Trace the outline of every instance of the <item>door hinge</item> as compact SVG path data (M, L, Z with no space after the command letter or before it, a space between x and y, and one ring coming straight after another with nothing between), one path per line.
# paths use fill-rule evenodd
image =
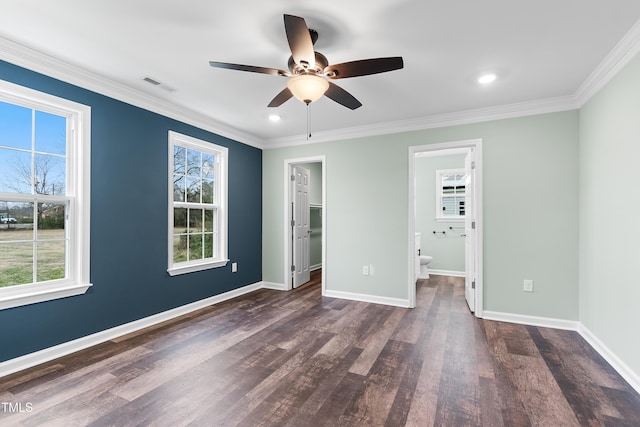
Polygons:
M473 161L471 163L471 169L475 169L476 167L476 163L477 162Z
M476 222L474 221L472 221L471 226L472 229L475 229L476 227Z
M291 181L295 181L295 175L291 175L290 178Z
M476 284L475 281L476 280L472 281L471 286L472 289L475 289L476 288Z
M291 227L293 228L295 225L295 220L291 220Z
M291 272L295 272L295 265L291 265Z

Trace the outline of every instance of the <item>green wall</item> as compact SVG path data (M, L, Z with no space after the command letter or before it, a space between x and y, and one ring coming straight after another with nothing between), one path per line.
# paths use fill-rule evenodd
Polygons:
M479 138L483 139L484 201L484 310L575 320L578 316L578 111L571 111L474 124L266 150L263 154L263 281L284 283L283 238L283 204L284 160L326 154L326 178L327 264L325 268L327 290L408 300L408 147ZM535 293L523 293L523 279L534 279ZM375 276L362 276L362 266L370 264L375 268Z
M640 376L640 345L635 327L638 323L640 292L639 274L630 268L639 263L640 228L638 222L640 207L640 168L638 164L640 157L640 56L637 56L580 110L580 154L579 158L580 182L580 321L636 373Z
M434 257L428 266L429 270L443 270L464 273L465 269L465 238L460 236L464 231L464 222L436 220L436 171L443 169L464 169L465 154L419 157L415 158L415 203L416 217L415 221L416 231L421 233L421 254ZM440 234L443 230L447 234ZM454 230L448 228L453 226Z

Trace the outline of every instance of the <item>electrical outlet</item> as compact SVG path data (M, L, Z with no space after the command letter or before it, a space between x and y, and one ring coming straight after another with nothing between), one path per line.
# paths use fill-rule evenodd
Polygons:
M362 274L366 276L368 276L370 274L369 267L370 266L366 265L362 267Z
M233 263L232 264L232 272L237 272L237 263L235 262Z
M523 291L528 292L533 292L533 280L524 280L523 289Z
M375 269L373 265L371 265L373 264L369 265L369 274L372 276L376 275L375 274Z

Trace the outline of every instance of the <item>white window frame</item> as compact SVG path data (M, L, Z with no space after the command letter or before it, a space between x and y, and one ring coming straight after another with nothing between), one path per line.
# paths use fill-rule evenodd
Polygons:
M440 169L436 170L436 208L435 217L437 221L450 221L457 222L464 221L465 217L464 215L454 215L446 216L442 214L442 208L443 204L442 201L444 197L452 197L452 195L445 195L442 186L442 177L448 175L466 175L466 172L464 168L458 168L456 169ZM466 190L465 192L465 201L466 199Z
M172 131L169 131L168 158L169 162L168 173L168 272L171 276L226 266L228 262L228 154L228 148ZM174 184L173 180L174 170L174 149L175 145L215 155L216 166L214 170L214 193L217 197L214 202L217 212L217 232L218 238L217 257L198 260L175 263L173 251L174 212L174 207L185 207L192 206L196 208L203 208L202 204L185 202L175 202L173 198L174 194Z
M0 309L4 309L83 294L92 286L90 282L90 186L91 107L8 82L0 81L0 101L67 117L67 178L65 200L68 204L67 216L65 224L69 246L65 262L66 266L64 279L5 287L0 288ZM0 193L0 200L17 200L37 203L48 197L43 195L33 195L14 193Z

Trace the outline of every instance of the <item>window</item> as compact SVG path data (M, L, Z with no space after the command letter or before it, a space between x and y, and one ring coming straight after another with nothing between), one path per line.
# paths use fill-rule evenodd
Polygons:
M443 220L459 220L464 219L465 213L465 196L466 174L464 169L451 169L447 170L436 170L436 219Z
M223 266L227 265L227 169L228 149L217 145L173 132L169 132L169 196L168 271L170 275L174 275Z
M91 286L89 280L90 116L89 107L5 82L0 81L0 309L19 306L84 293Z

